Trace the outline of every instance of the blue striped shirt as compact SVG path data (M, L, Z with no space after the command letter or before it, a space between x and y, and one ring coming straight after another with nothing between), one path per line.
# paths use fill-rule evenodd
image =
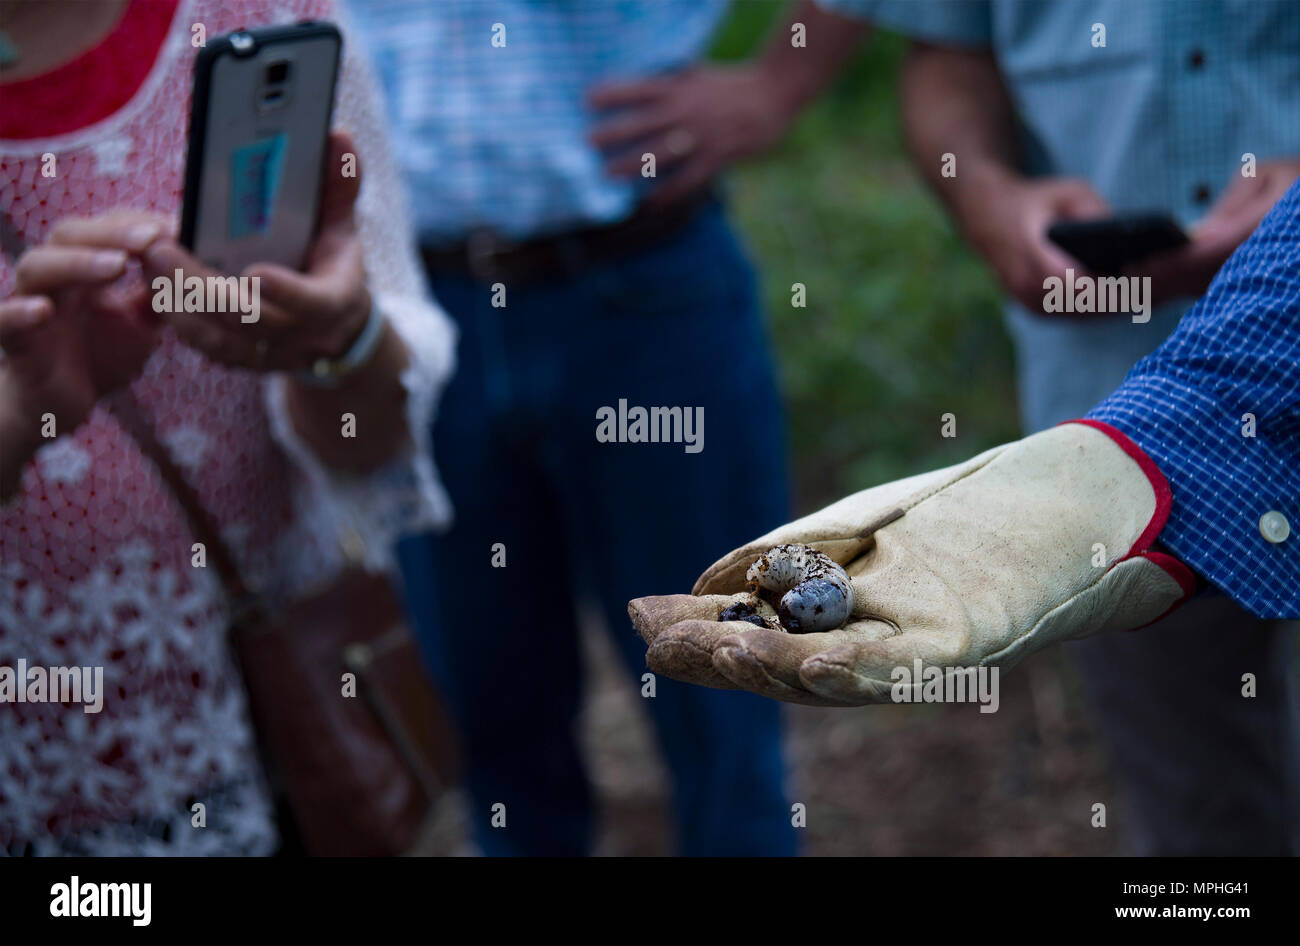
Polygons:
M1258 617L1300 618L1300 186L1297 182L1220 271L1206 293L1159 348L1136 364L1120 387L1088 414L1121 429L1149 454L1169 480L1173 494L1173 511L1159 539L1176 555ZM1265 540L1260 521L1269 512L1281 513L1291 525L1290 537L1278 543Z
M376 65L387 95L394 143L413 202L413 218L422 241L435 243L460 239L472 228L486 227L516 240L587 224L611 223L634 209L644 181L610 179L603 170L604 158L586 142L597 116L584 102L589 88L601 81L646 77L685 67L701 57L728 4L723 0L347 0L353 25Z

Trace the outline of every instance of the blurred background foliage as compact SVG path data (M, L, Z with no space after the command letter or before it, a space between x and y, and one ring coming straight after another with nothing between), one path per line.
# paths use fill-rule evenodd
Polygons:
M899 123L896 78L906 44L896 36L877 35L858 55L833 89L807 110L782 144L764 157L738 168L727 180L731 211L758 265L786 400L799 512L805 512L857 489L962 460L986 448L1018 436L1010 343L1002 326L997 286L989 270L964 245L946 215L908 163ZM715 59L732 60L751 56L783 21L782 0L738 0L714 45ZM956 416L957 438L942 438L940 417L949 411ZM792 283L806 285L806 308L791 307Z

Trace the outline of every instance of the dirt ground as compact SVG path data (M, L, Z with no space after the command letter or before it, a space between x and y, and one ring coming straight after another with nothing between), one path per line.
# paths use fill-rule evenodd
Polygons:
M975 705L891 705L838 710L787 706L787 752L791 772L790 799L807 805L804 855L1109 855L1123 852L1122 811L1105 760L1059 648L1030 659L1001 679L1001 705L997 713L981 714ZM604 635L588 631L589 697L581 727L603 809L598 855L659 855L671 853L671 827L665 811L667 781L637 689L619 670ZM466 832L464 798L452 792L430 821L417 853L429 855L475 854ZM1091 827L1092 805L1106 803L1108 828Z

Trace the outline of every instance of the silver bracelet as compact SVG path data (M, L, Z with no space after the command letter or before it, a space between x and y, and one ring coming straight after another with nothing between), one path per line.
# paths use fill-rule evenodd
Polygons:
M336 387L346 378L364 366L375 352L383 336L383 331L387 321L377 302L372 302L372 307L366 323L362 331L347 351L337 358L322 357L316 360L309 371L294 372L294 378L306 384L318 387Z

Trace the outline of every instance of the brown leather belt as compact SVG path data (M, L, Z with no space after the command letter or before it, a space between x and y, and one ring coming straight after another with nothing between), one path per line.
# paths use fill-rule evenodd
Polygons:
M425 266L431 274L444 273L466 276L485 283L500 282L514 286L548 277L562 277L574 275L593 265L613 260L667 239L686 226L705 205L718 199L711 187L666 207L649 209L643 206L618 223L576 229L514 243L491 230L473 230L467 239L452 245L421 247L420 253Z

